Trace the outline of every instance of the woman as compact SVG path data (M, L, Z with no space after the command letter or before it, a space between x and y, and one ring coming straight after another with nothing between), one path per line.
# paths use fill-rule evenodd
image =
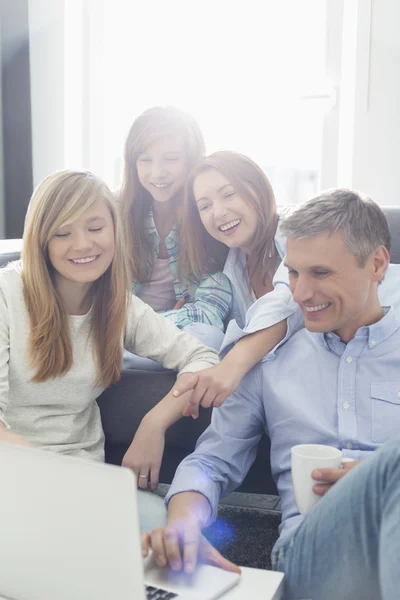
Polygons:
M204 141L198 125L191 116L173 107L155 107L145 111L133 122L126 141L124 156L125 167L120 194L120 203L126 235L130 266L136 295L179 327L185 329L211 347L218 349L222 341L226 318L231 308L232 296L229 280L226 276L215 271L211 279L206 272L200 278L180 276L177 269L180 258L181 235L180 218L183 203L184 189L189 172L204 155ZM150 364L127 356L124 366L134 368L155 368Z
M220 406L229 394L233 392L245 374L287 336L297 330L300 324L299 313L290 293L286 271L281 264L285 251L285 241L279 232L279 219L272 187L264 172L249 158L236 152L222 151L208 156L192 172L188 182L183 223L184 240L181 258L181 268L184 273L199 277L216 269L222 269L231 282L233 293L233 308L230 322L221 351L226 355L219 365L193 377L186 385L179 383L175 388L174 395L178 396L184 391L194 389L190 404L183 414L198 415L198 406ZM227 352L238 339L237 345Z
M216 352L203 346L192 337L179 331L171 322L158 315L138 298L131 297L131 283L120 222L112 194L105 184L92 174L84 171L63 171L49 176L35 190L30 203L25 224L22 260L0 269L0 440L29 445L86 458L104 460L104 437L96 399L105 388L119 379L123 347L138 354L158 360L167 368L179 370L180 377L189 378L188 373L218 363ZM124 458L124 464L134 470L138 477L139 487L147 489L148 481L155 487L163 451L165 430L182 415L183 404L169 393L148 413L139 428Z

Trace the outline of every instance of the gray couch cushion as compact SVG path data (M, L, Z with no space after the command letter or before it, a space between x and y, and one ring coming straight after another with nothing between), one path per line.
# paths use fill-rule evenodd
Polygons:
M400 207L383 207L383 210L387 218L391 235L391 262L398 264L400 263Z

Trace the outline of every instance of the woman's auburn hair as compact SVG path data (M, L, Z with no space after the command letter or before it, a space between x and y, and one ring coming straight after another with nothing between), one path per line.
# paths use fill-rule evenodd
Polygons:
M124 168L122 184L119 193L119 202L124 228L129 264L133 280L139 282L146 280L147 276L147 264L153 255L152 243L145 226L152 200L150 193L139 183L136 162L138 157L153 143L166 136L172 136L183 139L186 156L188 173L205 154L205 146L203 136L197 123L192 116L174 107L164 106L149 108L136 118L131 127L126 140L124 152ZM179 227L179 218L178 213L181 204L178 200L176 208L177 212L177 224Z
M129 303L131 284L125 253L122 229L113 194L104 182L88 171L66 170L49 175L34 190L28 209L24 227L22 258L22 274L24 298L30 321L29 354L31 365L36 371L32 381L41 382L66 374L73 366L73 346L71 340L68 316L53 282L54 270L49 259L48 245L56 230L75 221L99 199L103 199L109 209L113 221L115 242L115 253L111 264L107 270L92 286L90 336L93 342L97 371L96 385L107 386L119 380L122 361L122 338L126 322Z
M254 239L254 252L256 259L250 276L261 267L267 277L274 264L273 254L275 250L274 239L278 222L277 207L273 190L268 178L262 169L249 157L233 151L218 151L206 157L194 167L189 176L185 190L184 206L182 216L182 240L179 271L181 276L192 277L196 279L213 274L223 269L229 249L225 244L212 237L205 228L201 220L194 195L193 189L195 178L200 174L214 169L224 175L236 192L246 200L254 209L257 215L257 227Z

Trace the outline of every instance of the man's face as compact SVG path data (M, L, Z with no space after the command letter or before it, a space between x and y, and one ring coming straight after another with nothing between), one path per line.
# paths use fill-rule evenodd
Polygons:
M306 328L313 332L336 332L342 340L346 342L353 338L358 328L376 321L382 316L377 293L377 284L383 276L388 264L389 256L385 248L381 247L371 254L364 267L359 266L356 258L346 247L342 233L339 231L333 234L325 233L301 239L288 238L285 263L289 270L290 287L295 301L299 304L304 318Z

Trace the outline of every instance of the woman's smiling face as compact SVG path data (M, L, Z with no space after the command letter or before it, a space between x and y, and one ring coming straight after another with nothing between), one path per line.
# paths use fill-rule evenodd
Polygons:
M240 248L250 256L254 242L254 238L257 230L257 212L247 199L237 193L234 186L224 175L214 168L210 168L196 175L193 184L193 193L202 223L209 234L214 238L231 248Z

